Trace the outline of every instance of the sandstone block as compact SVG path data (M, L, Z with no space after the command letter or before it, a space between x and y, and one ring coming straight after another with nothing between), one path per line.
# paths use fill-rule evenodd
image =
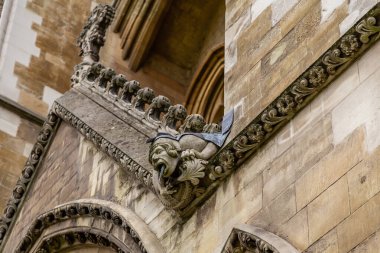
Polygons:
M301 176L333 149L332 140L331 117L327 116L318 121L313 121L313 113L309 112L303 114L303 110L292 122L294 139L294 144L291 148L292 154L291 153L292 160L296 169L296 176L297 178Z
M376 54L377 56L380 52L380 44L376 43L370 50L359 59L358 63L360 80L362 82L366 80L369 76L375 72L378 72L380 65L379 61L376 60Z
M307 208L303 209L295 215L288 221L282 225L279 231L279 235L298 249L302 251L306 249L308 247L309 243L308 237L309 229L307 219L308 221L307 212Z
M351 170L347 174L349 187L350 199L351 211L353 212L380 191L380 147L370 155L370 156L358 164Z
M380 213L380 194L377 194L366 203L358 209L350 216L340 224L337 226L337 230L339 247L339 253L348 252L357 245L380 228L380 218L378 214Z
M316 199L311 203L307 206L308 213L309 235L309 242L313 243L338 224L346 217L350 214L350 210L349 201L347 179L348 178L344 177L337 182L324 192Z
M266 169L268 169L272 162L274 158L276 151L276 147L275 142L276 141L272 140L262 147L253 155L242 165L240 167L235 173L239 179L239 183L238 190L240 190L247 185L253 180L257 177L262 177L261 173Z
M296 214L295 192L294 185L293 184L275 199L268 205L261 210L258 214L248 221L249 224L252 224L271 231L278 230L281 225L287 221Z
M338 252L338 242L337 233L336 229L332 230L317 241L304 252L308 253L334 253Z
M288 12L289 11L294 7L294 5L298 3L298 0L283 0L279 1L275 1L272 5L272 24L273 26L277 24Z
M310 169L296 181L297 210L300 210L331 185L354 166L363 159L364 147L364 129L359 128L341 144L336 146L335 149ZM348 156L351 159L347 159Z
M373 235L372 235L351 251L349 252L352 253L376 253L379 251L380 247L380 231L378 231Z
M264 184L263 191L263 205L267 205L270 201L276 198L283 190L287 189L290 184L294 183L295 179L296 171L292 162L292 152L285 152L282 156L273 161L272 165L263 172L263 180Z
M279 21L278 25L280 26L281 32L284 36L297 24L307 15L308 15L311 9L320 9L320 0L309 0L307 1L299 1L297 5L296 5Z
M218 217L219 231L231 231L234 225L244 223L250 218L258 212L262 207L262 177L257 177L237 194L236 197L227 202L222 208L218 210Z

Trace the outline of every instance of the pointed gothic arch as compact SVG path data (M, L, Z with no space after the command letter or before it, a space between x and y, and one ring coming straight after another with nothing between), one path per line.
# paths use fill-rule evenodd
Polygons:
M224 44L220 44L213 48L201 63L196 71L187 94L185 106L189 112L189 114L196 113L203 115L207 122L215 122L221 119L224 113Z
M108 201L95 199L83 199L63 204L36 217L32 222L26 233L22 238L17 247L16 252L36 252L40 253L49 252L60 252L64 249L68 249L82 247L87 247L108 248L114 252L165 253L158 239L144 222L134 213L129 209Z

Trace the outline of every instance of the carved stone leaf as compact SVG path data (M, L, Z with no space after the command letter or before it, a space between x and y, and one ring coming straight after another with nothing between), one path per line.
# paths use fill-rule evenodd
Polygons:
M377 40L380 35L380 26L376 26L376 18L374 17L368 17L367 19L363 20L357 25L356 30L357 32L361 34L360 39L361 42L366 44L367 43L370 41L370 37L375 34L378 33L378 34L376 38Z
M199 179L204 177L205 176L205 172L204 172L207 161L206 161L199 159L193 159L189 160L186 160L180 168L182 173L178 178L177 180L182 182L185 181L189 181L194 185L198 185L199 183Z

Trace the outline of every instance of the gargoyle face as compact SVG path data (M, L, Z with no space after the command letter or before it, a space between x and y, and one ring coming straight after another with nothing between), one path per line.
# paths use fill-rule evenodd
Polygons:
M177 150L174 146L169 143L156 143L158 144L153 144L153 145L150 152L150 161L154 168L159 174L159 177L170 177L174 172L178 164L179 160L179 155Z

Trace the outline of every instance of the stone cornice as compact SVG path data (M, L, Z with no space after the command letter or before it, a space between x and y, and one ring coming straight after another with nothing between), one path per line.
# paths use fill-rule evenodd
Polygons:
M131 175L133 175L148 188L151 190L153 189L152 182L152 177L151 173L135 161L123 151L106 139L100 134L98 133L76 116L58 103L56 101L53 105L52 110L56 115L76 129L87 139L92 142L95 146L108 155L114 159L123 168Z

